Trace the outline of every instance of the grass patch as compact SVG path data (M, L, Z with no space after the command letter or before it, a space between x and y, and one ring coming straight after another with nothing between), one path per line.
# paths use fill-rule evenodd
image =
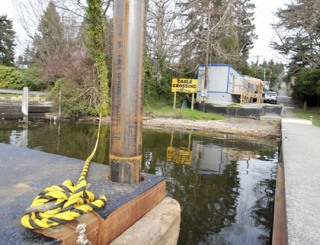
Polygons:
M158 107L152 108L148 107L144 108L144 112L146 116L147 115L154 117L167 117L180 119L201 120L222 120L226 118L227 117L219 114L211 113L205 113L201 111L194 109L192 112L190 108L179 108L173 109L172 106L164 106L162 107Z
M9 98L15 97L19 97L20 96L21 98L22 94L9 94L1 93L0 96L6 98L11 99Z
M307 110L299 109L295 109L293 110L294 114L300 118L301 118L305 119L310 120L310 116L314 117L313 118L312 121L313 125L320 127L320 108L308 108Z

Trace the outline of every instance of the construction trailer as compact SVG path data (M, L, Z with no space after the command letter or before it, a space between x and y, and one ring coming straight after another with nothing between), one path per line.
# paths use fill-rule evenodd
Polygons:
M208 64L208 77L207 82L205 81L206 67L205 65L199 65L198 72L198 82L197 101L205 100L207 102L214 104L226 105L234 103L239 103L241 104L253 102L262 102L262 96L263 88L264 84L262 80L248 76L245 76L241 74L235 69L230 65L226 64Z

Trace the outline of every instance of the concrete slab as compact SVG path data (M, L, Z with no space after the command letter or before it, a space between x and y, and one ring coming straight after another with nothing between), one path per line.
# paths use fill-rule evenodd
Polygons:
M129 244L134 245L156 245L160 244L173 245L177 244L180 227L180 213L181 211L179 203L175 200L169 197L167 197L156 207L149 212L133 226L128 229L119 237L113 241L110 245L125 245Z
M282 119L282 155L284 166L285 192L285 206L287 226L287 244L319 244L320 236L318 229L320 225L320 194L320 154L319 150L320 128L310 124L310 121L297 119Z
M312 121L304 119L294 118L283 118L282 121L284 123L292 123L299 124L312 125Z
M24 213L25 209L29 206L35 196L45 188L49 186L59 184L68 178L76 183L81 172L84 161L75 159L17 147L9 145L0 144L0 166L1 170L0 175L0 231L0 244L8 244L12 245L19 244L57 244L57 241L32 232L24 228L20 224L20 219ZM111 212L165 178L158 176L148 174L144 174L144 181L134 185L114 183L107 179L109 167L105 165L92 163L90 169L87 180L91 185L90 190L97 195L104 194L108 197L107 204L101 209L98 212L102 218L106 218Z

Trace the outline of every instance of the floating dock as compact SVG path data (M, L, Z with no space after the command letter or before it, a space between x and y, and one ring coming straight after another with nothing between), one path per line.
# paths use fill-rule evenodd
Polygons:
M143 174L144 180L136 184L122 184L113 182L105 178L110 166L92 163L87 178L91 185L89 189L96 195L105 194L108 199L106 205L95 213L84 214L78 219L58 228L50 228L49 235L55 235L55 238L50 238L26 229L20 225L20 220L24 213L26 208L29 207L34 197L45 188L54 185L60 184L67 179L76 182L82 169L84 161L80 160L4 144L0 144L1 157L0 162L1 170L0 187L0 222L1 234L0 244L18 245L23 244L75 244L78 235L73 231L78 223L86 223L87 227L86 237L93 244L108 244L131 240L129 244L153 244L167 240L172 244L176 244L178 238L180 223L180 206L176 200L166 197L165 180L162 176ZM135 224L143 228L138 234L135 230Z

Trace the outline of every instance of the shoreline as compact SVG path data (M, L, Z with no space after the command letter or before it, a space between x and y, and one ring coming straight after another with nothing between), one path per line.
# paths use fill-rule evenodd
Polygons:
M245 137L265 139L269 139L280 140L281 132L280 119L272 119L260 120L244 118L227 118L223 120L201 120L179 119L168 117L156 117L144 116L143 121L143 128L148 129L171 131L194 132L208 134L226 134L235 137ZM79 119L79 121L86 122L98 122L100 118L94 117L85 118ZM104 117L102 123L109 125L110 123L110 117Z
M260 120L244 118L227 118L223 120L200 120L180 119L168 117L157 117L143 116L143 128L169 131L173 131L194 132L208 134L226 134L235 137L244 137L279 140L281 136L281 132L280 119L272 119ZM60 118L61 121L76 121L86 123L97 123L100 119L97 117L84 117L77 120L74 118ZM50 113L46 113L45 117L41 120L57 121L60 119L56 117L56 114ZM110 125L110 117L102 117L102 123L106 125ZM32 119L28 121L33 121Z
M210 134L226 134L238 137L250 137L255 138L276 139L280 139L281 135L280 128L280 121L274 121L276 120L269 121L239 118L230 118L223 120L192 120L184 119L162 118L144 118L143 123L143 128L153 129L172 130L178 131L179 130L190 132L188 131Z

